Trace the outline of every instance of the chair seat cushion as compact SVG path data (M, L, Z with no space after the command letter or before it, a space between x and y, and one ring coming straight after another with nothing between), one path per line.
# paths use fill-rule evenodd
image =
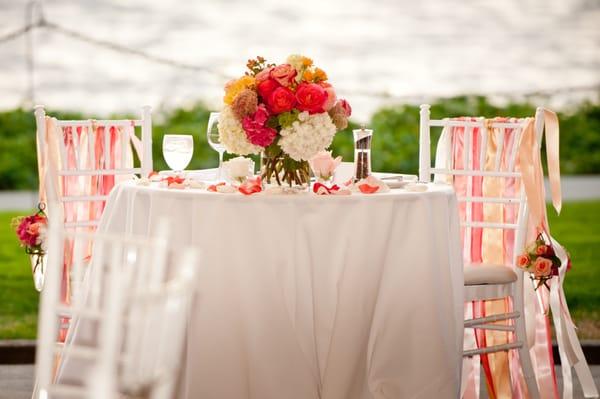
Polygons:
M493 264L467 264L464 268L464 285L505 284L509 284L516 281L518 277L516 273L508 266Z

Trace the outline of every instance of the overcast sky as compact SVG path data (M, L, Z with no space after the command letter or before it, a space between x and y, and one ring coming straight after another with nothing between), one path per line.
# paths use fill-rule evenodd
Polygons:
M280 0L224 1L123 1L55 1L42 2L48 20L91 37L142 50L151 54L213 70L218 74L178 69L160 65L129 55L100 48L48 30L34 33L36 102L56 108L103 112L134 110L144 104L171 107L202 99L217 108L226 77L241 74L248 58L259 54L279 63L290 53L305 53L327 71L338 92L353 102L358 119L364 119L381 104L408 99L412 101L464 93L505 93L600 85L600 0L467 0L457 1L435 0L404 1L394 0L308 0L284 2ZM0 45L0 109L20 105L26 97L28 82L25 66L25 39L20 38ZM0 36L23 25L26 0L0 0Z

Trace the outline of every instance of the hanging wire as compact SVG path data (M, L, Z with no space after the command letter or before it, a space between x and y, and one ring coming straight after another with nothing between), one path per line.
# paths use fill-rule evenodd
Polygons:
M51 22L45 22L44 27L75 39L94 45L112 50L118 52L136 56L152 62L177 68L187 70L206 73L214 75L220 78L230 79L231 76L204 66L196 65L182 62L158 56L136 49L128 47L109 41L94 38Z
M178 69L204 73L212 75L221 79L230 80L232 76L206 66L191 64L151 54L144 51L106 40L95 38L79 32L69 29L45 19L41 0L32 0L26 4L26 22L24 26L6 34L0 35L0 44L13 40L27 34L26 47L26 63L28 74L28 88L25 101L33 104L35 97L35 87L34 42L32 32L39 28L44 28L83 42L117 52L141 58L151 62L172 67ZM508 97L518 95L526 97L530 97L559 94L569 92L600 91L600 82L592 85L563 87L518 93L512 92L506 92L486 93L491 96ZM404 101L423 97L423 95L398 95L383 91L353 90L339 90L346 95L377 98L389 101ZM33 20L37 10L38 20Z

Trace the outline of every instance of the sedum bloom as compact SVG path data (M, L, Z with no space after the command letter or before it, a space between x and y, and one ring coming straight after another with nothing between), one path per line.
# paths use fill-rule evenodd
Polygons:
M249 89L245 89L239 93L231 105L232 106L232 110L235 115L240 121L246 116L254 114L256 112L258 105L258 96L256 91Z

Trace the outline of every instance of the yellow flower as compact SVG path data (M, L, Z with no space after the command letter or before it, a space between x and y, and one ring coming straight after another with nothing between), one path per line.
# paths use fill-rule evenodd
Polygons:
M223 99L224 103L228 105L231 105L235 99L242 91L255 85L255 78L252 76L245 75L240 78L236 80L232 80L225 85L225 95Z
M287 63L291 65L300 73L303 68L306 68L311 66L313 62L310 58L300 55L294 54L287 57L286 62Z

